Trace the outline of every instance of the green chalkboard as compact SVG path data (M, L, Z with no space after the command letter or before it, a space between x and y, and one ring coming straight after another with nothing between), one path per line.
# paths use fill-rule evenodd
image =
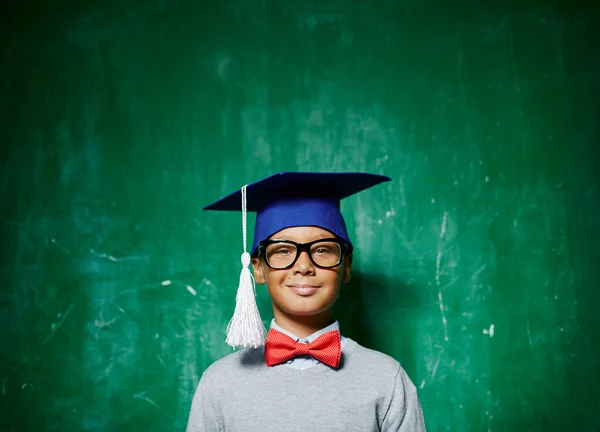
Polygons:
M0 6L0 229L3 244L0 271L0 431L183 431L195 387L203 370L229 352L224 331L233 309L241 249L240 215L202 212L201 207L247 183L279 171L365 171L389 175L394 181L347 200L342 205L356 249L354 282L344 287L336 312L344 334L400 360L417 386L429 431L600 431L600 333L598 329L600 214L598 167L600 64L593 36L599 24L593 3L542 2L342 1L125 1L59 2L9 1ZM258 287L258 303L267 324L272 315L266 289Z

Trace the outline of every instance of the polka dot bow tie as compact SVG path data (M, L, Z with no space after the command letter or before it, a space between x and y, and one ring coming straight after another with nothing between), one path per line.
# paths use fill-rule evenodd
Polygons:
M321 362L335 368L339 366L341 355L341 346L340 335L337 330L326 332L311 343L300 343L285 334L274 329L270 329L266 339L265 350L265 361L268 367L283 363L299 355L309 355Z

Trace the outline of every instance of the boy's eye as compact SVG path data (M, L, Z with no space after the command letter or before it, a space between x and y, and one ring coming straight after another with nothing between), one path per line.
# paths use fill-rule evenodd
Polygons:
M267 249L267 254L270 256L279 256L279 257L292 255L295 254L295 249L293 246L289 245L275 245L277 244L273 245Z
M312 254L317 255L325 255L334 253L334 252L333 248L326 245L322 245L318 246L312 250Z

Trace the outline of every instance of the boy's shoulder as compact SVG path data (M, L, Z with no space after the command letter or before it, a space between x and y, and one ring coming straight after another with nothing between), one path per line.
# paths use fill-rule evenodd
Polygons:
M351 374L356 381L362 383L369 389L378 389L383 392L389 391L391 385L392 387L401 386L409 391L415 391L414 385L399 361L384 353L371 349L365 347L353 341L357 345L352 354L348 360L348 367L352 370Z
M257 371L265 367L264 358L262 348L249 348L236 351L214 362L206 369L202 375L202 380L211 382L214 381L222 381L235 380L241 374L247 375L248 372Z
M366 371L373 371L380 375L390 376L393 378L402 368L400 364L397 360L390 356L381 352L362 346L358 342L351 340L355 345L355 347L350 357L349 361L353 366L357 366Z

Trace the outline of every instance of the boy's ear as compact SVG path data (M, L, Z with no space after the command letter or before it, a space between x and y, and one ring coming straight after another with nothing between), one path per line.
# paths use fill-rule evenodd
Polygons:
M253 269L255 282L258 284L265 284L266 282L266 276L263 271L263 267L261 263L261 259L257 257L253 257L251 261Z
M343 283L347 283L349 282L351 278L352 256L353 255L348 255L344 257L344 263L341 282Z

